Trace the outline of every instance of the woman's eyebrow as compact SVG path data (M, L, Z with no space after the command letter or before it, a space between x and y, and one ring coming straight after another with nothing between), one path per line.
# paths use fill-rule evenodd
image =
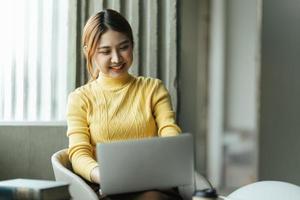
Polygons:
M107 46L103 46L101 47L97 47L98 51L100 49L109 49L111 47Z
M131 42L127 39L123 41L118 44L118 46L125 44L127 44Z
M131 42L127 39L123 41L118 44L118 46L119 46L130 43ZM96 48L99 50L100 49L108 49L112 47L108 46L101 46Z

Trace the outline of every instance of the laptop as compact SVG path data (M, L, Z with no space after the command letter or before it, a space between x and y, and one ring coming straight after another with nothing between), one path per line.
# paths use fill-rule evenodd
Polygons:
M107 195L142 191L154 189L167 189L180 186L188 186L193 184L194 161L193 150L193 139L191 134L187 133L183 133L177 136L167 137L158 137L143 139L119 141L103 144L97 143L97 158L100 165L101 186L100 193Z

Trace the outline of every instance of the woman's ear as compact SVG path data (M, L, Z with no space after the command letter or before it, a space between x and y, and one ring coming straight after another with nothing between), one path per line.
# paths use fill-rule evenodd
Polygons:
M87 55L87 46L85 46L87 45L83 46L83 52L86 57Z

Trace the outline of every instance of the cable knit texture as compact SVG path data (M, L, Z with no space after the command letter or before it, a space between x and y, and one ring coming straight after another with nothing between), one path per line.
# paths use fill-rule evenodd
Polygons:
M127 74L118 78L110 78L100 73L98 79L78 88L69 95L68 102L67 117L68 127L67 134L69 138L69 155L74 171L91 182L90 176L91 170L98 165L95 156L95 149L96 143L105 143L117 140L121 140L142 138L160 136L174 136L181 132L180 128L175 124L175 114L172 109L168 92L160 80L151 78L137 77Z

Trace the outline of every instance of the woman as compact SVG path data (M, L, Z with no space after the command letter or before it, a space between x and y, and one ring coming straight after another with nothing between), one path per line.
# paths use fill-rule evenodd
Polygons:
M136 77L127 73L133 62L133 52L134 44L132 30L126 19L116 11L108 9L98 13L90 18L87 22L84 28L82 40L84 54L87 61L87 68L92 80L84 86L78 88L69 95L67 115L68 129L67 134L69 138L69 155L74 171L88 181L98 184L102 181L99 172L99 164L95 159L95 147L96 143L104 143L116 140L136 139L140 138L160 136L173 136L182 132L175 122L175 115L171 107L170 98L166 89L160 80L151 78L140 77ZM149 191L138 193L105 197L107 199L176 199L177 194L172 191Z

